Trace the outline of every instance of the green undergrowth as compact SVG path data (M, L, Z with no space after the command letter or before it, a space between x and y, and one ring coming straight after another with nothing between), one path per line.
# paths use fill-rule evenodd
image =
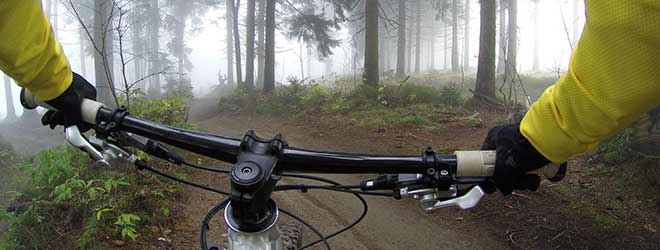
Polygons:
M0 166L6 166L12 163L15 159L16 158L14 152L12 145L0 134Z
M195 128L194 124L188 123L188 116L190 107L188 103L192 100L190 96L179 95L175 92L168 93L165 98L154 98L156 99L146 98L145 94L137 88L132 94L131 97L129 109L131 115L137 117L158 123L186 129L193 129ZM124 97L120 101L121 105L126 105L126 101Z
M601 229L613 232L617 232L625 226L634 225L650 220L657 219L657 213L660 209L660 160L657 152L647 152L640 150L654 145L658 145L657 136L660 131L658 127L649 123L649 117L643 116L640 120L599 144L594 152L577 160L570 168L575 170L569 180L552 188L568 201L570 206L593 220ZM639 222L639 218L652 217Z
M0 249L107 249L120 244L127 247L145 240L160 237L152 228L167 229L180 214L175 206L181 198L182 185L149 173L136 170L132 165L118 163L109 168L104 168L93 164L89 156L79 150L69 146L59 146L43 150L33 157L21 163L7 167L19 172L11 178L17 186L12 193L12 205L0 209L0 220L8 226L0 242ZM168 125L184 128L195 128L186 122L188 108L181 97L172 96L166 99L153 99L133 98L130 111L134 115ZM186 180L187 174L173 165L144 156L152 167Z
M11 213L4 212L1 216L9 225L1 246L7 249L78 249L100 248L107 239L130 241L137 241L142 234L149 234L149 230L143 230L149 225L166 225L172 217L172 210L182 186L163 179L134 171L131 166L120 166L115 164L110 170L93 165L88 156L76 149L69 146L59 146L42 151L32 158L16 166L21 174L17 182L24 183L16 194ZM161 165L163 169L168 165Z
M308 82L294 78L289 78L289 84L280 86L271 95L255 95L242 90L237 90L226 96L222 97L219 103L220 110L232 112L252 111L262 114L308 115L313 114L336 114L357 125L367 127L379 127L393 125L428 127L439 127L446 118L443 114L456 113L465 101L464 92L460 87L454 84L450 84L439 87L407 82L384 81L381 85L375 86L362 85L349 91L343 90L347 88L330 87L314 81Z

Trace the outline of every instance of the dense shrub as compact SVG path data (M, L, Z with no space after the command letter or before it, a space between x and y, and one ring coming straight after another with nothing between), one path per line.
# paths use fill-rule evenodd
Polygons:
M126 171L126 167L115 166L114 170L100 169L92 164L87 155L72 147L58 146L41 152L18 167L28 184L21 188L22 192L16 197L17 203L15 214L11 216L4 212L4 219L11 224L6 233L3 244L10 249L43 249L53 242L59 242L54 247L88 249L98 245L97 239L105 240L106 235L113 239L126 239L137 240L138 234L147 232L142 228L149 224L158 224L168 218L175 195L180 189L180 185L155 178L142 178ZM132 224L123 223L128 216Z
M612 164L616 163L620 163L630 159L635 156L635 152L631 150L632 142L631 137L632 129L627 129L623 131L605 141L599 145L597 153L601 161Z
M660 106L644 116L629 127L608 139L599 145L597 153L598 159L607 163L618 163L638 159L639 157L654 158L660 158L660 126L658 123L658 114L660 114Z
M193 89L191 80L187 77L183 76L176 76L174 77L169 77L165 79L166 83L164 87L166 97L170 97L173 95L180 97L187 100L192 99L193 95L192 90Z
M228 94L221 97L218 103L219 110L226 112L235 112L240 111L247 110L252 108L257 97L253 95L242 89L238 88L232 91Z
M13 148L10 143L3 138L1 134L0 135L0 169L2 168L1 166L6 166L15 159L14 154Z
M60 146L44 150L25 162L15 167L20 172L12 181L22 184L15 195L15 204L11 214L0 208L0 219L10 225L0 241L0 249L97 249L110 240L137 241L142 236L151 234L150 230L145 230L147 226L168 224L173 218L173 205L183 187L177 183L154 176L133 171L132 167L115 164L109 170L95 166L88 156L77 149L67 146ZM130 110L134 115L169 125L187 128L193 127L185 121L188 109L180 97L173 95L166 99L155 99L133 98ZM160 169L173 171L172 165L153 161ZM185 174L175 173L178 177L185 178Z
M145 97L145 95L141 92L137 91L132 95L129 110L131 115L159 123L186 129L195 128L192 124L188 123L189 106L186 102L189 100L173 92L169 93L167 98L150 99ZM125 103L125 100L121 100L121 103Z

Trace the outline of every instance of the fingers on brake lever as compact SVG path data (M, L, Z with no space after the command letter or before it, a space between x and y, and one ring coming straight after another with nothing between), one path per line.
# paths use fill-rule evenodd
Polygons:
M567 171L567 163L565 162L561 164L559 164L551 163L551 164L530 172L528 173L535 174L536 174L544 177L553 182L557 182L562 180L564 178Z
M556 174L556 175L548 179L549 180L553 182L558 182L562 180L565 176L567 171L567 163L565 162L561 164L560 163L559 169Z

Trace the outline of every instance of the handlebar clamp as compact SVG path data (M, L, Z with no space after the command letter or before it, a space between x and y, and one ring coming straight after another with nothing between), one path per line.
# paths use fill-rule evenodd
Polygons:
M124 118L130 114L125 106L121 106L113 110L111 114L106 115L97 117L97 124L95 129L97 133L101 135L106 136L113 132L116 132L118 127L124 119Z
M435 187L444 188L448 188L452 182L453 178L453 172L450 166L446 164L441 164L441 161L436 153L429 145L422 154L422 158L424 163L427 167L427 171L422 175L429 178L435 182L434 185Z

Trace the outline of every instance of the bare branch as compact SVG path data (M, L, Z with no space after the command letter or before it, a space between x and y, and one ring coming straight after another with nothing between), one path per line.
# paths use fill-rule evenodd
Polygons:
M122 7L117 4L117 1L113 0L113 4L119 11L118 22L115 28L118 34L119 38L119 53L121 64L122 78L124 83L125 91L126 105L127 109L130 108L130 90L126 74L126 62L124 57L123 40L124 32L123 34L122 29L121 30L123 18L126 12L122 11Z

